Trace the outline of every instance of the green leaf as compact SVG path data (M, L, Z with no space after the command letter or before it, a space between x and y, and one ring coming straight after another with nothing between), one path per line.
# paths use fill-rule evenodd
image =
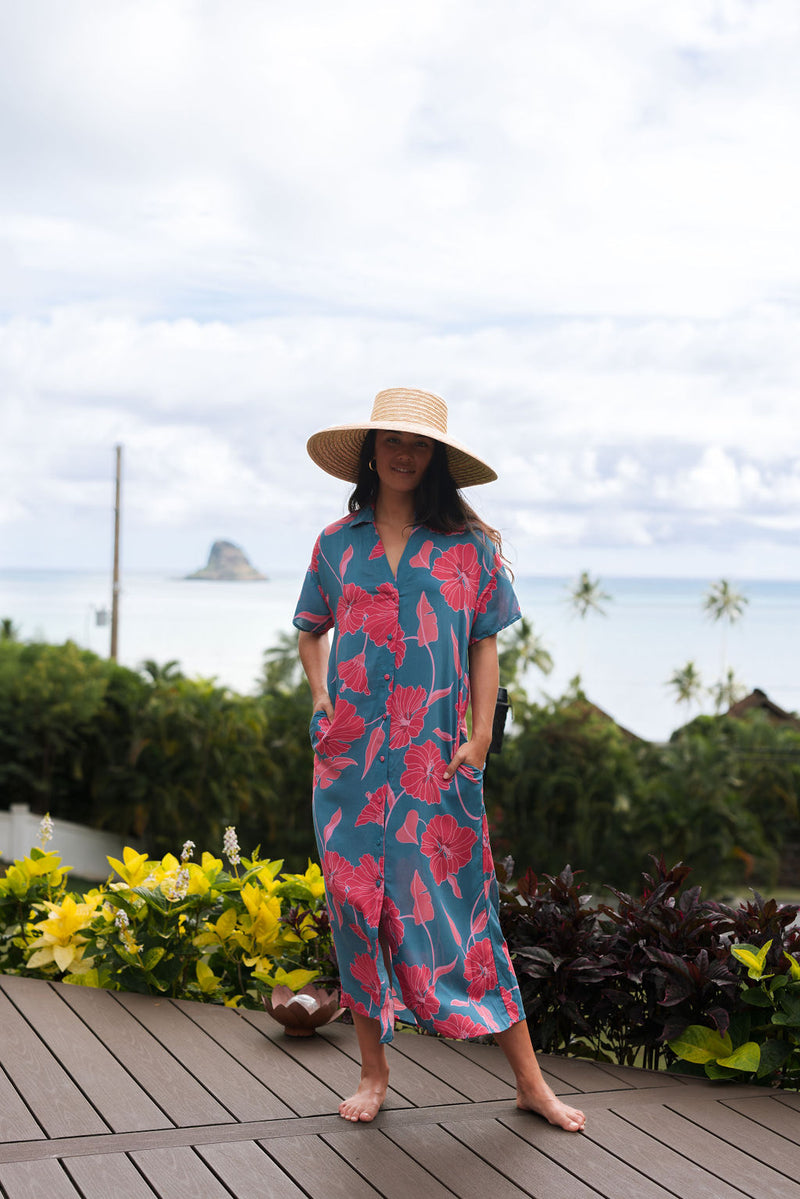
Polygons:
M721 1035L717 1032L704 1026L689 1025L679 1037L668 1042L670 1049L682 1059L703 1064L715 1061L729 1056L734 1049L729 1034Z
M716 1062L706 1063L705 1070L706 1075L709 1079L717 1081L726 1080L731 1080L737 1078L737 1072L729 1068L719 1066Z
M152 947L146 951L143 957L143 969L148 972L152 971L165 955L166 951L163 947Z
M757 1074L759 1078L769 1076L783 1065L793 1050L789 1041L770 1038L761 1045L761 1059Z
M742 992L742 998L743 1002L750 1006L767 1008L773 1006L773 1002L769 993L762 988L756 987L750 987Z
M717 1059L717 1066L751 1073L757 1070L760 1064L760 1049L758 1044L753 1041L749 1041L735 1049L733 1053L726 1057Z

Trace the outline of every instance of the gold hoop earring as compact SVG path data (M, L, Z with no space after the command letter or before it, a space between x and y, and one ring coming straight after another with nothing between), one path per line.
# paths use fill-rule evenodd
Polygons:
M368 463L369 468L372 472L376 473L376 460L374 456Z

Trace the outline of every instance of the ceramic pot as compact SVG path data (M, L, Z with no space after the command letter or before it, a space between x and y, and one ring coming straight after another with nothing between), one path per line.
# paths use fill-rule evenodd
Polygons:
M283 1025L286 1035L302 1037L311 1036L316 1028L337 1018L344 1009L339 1006L338 990L328 991L311 983L295 993L287 986L274 986L271 998L264 998L265 1009L276 1021Z

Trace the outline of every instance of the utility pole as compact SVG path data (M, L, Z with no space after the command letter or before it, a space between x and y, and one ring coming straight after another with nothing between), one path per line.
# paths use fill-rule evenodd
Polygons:
M114 540L111 626L110 657L111 661L117 661L118 645L119 599L120 588L119 569L120 517L121 476L122 446L118 444L115 448L116 465L115 480Z

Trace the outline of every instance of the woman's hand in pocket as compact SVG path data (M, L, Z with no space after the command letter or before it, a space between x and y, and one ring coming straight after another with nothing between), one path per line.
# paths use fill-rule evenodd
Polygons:
M469 739L459 747L444 772L444 778L450 780L460 766L468 766L475 770L483 771L489 746Z
M324 711L329 720L333 721L334 712L334 708L327 690L326 690L312 696L313 712Z

